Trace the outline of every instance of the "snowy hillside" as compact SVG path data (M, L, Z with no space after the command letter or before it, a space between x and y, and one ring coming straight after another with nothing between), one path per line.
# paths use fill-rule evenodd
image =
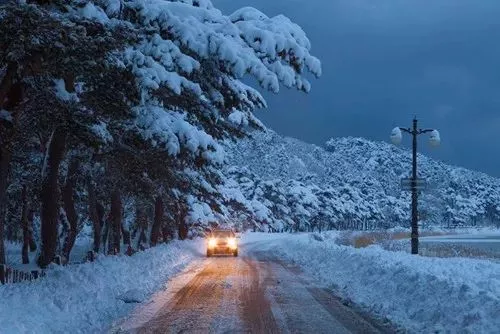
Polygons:
M269 129L267 132L254 132L253 137L239 142L226 144L228 164L227 173L238 183L250 209L254 211L261 222L266 221L275 229L350 228L404 226L409 224L410 193L400 190L400 178L408 177L411 169L411 151L383 142L373 142L359 138L332 138L323 148L291 138L284 138ZM498 225L500 218L500 180L481 173L447 165L419 155L419 176L428 179L429 187L420 197L421 220L425 224L452 226Z

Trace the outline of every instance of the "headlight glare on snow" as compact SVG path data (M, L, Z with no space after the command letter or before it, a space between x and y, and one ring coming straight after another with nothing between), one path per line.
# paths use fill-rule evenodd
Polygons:
M234 248L233 249L237 247L236 240L235 238L229 238L228 240L228 244L230 248Z
M209 248L213 248L216 247L216 243L217 243L215 238L210 238L208 244Z

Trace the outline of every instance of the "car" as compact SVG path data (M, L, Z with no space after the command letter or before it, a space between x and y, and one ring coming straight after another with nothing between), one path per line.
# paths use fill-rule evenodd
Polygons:
M207 250L206 254L208 258L213 255L229 255L238 256L238 248L237 239L235 234L232 230L228 229L217 229L212 231L208 234L207 243Z

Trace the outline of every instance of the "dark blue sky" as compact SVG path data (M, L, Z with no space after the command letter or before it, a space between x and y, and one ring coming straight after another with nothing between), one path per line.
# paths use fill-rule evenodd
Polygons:
M211 0L226 15L243 6L256 7L269 16L284 14L300 25L306 32L312 44L312 53L322 61L323 75L319 80L312 80L312 91L308 95L283 88L279 95L265 94L270 108L257 114L266 124L281 134L322 145L331 136L359 136L374 140L387 140L393 126L410 126L413 115L417 115L423 128L436 128L441 131L442 145L436 149L429 149L426 138L420 138L420 148L428 155L451 164L482 171L500 177L500 38L500 0ZM411 141L407 138L402 145L408 145Z

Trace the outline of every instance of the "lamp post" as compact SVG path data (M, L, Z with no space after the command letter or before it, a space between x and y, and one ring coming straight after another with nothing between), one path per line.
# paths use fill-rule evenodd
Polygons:
M440 136L438 131L434 129L418 129L418 122L416 118L414 118L412 128L407 128L397 127L392 130L391 135L391 141L396 145L401 143L402 139L402 132L412 135L412 172L410 180L410 185L412 196L412 203L411 210L412 214L411 227L411 254L418 254L418 248L419 244L418 237L418 188L422 186L422 180L418 179L417 168L417 136L421 134L430 133L430 144L437 147L440 143Z

